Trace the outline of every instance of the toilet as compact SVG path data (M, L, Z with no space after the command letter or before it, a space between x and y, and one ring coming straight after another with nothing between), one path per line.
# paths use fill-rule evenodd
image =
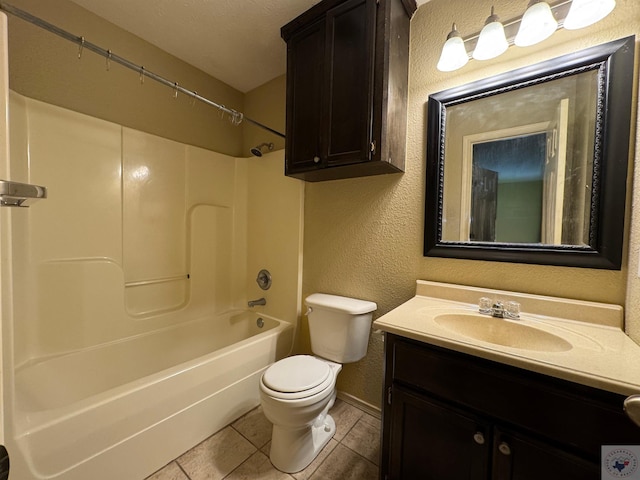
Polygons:
M314 293L305 299L310 332L311 348L315 355L297 355L285 358L268 367L262 375L260 383L260 397L264 414L273 425L270 459L275 468L287 473L295 473L308 466L333 436L336 429L334 420L328 413L336 399L336 380L343 363L357 362L366 355L373 312L378 306L373 302L333 295Z

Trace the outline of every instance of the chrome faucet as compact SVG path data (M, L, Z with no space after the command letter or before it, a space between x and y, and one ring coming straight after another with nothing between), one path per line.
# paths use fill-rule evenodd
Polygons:
M266 305L266 300L264 297L256 300L252 300L248 301L248 305L249 307L262 306Z
M491 309L491 316L498 318L504 318L504 315L505 311L502 302L498 301L496 301L493 305Z
M479 301L479 313L489 315L497 318L520 319L520 303L513 301L509 301L505 303L501 300L493 300L487 297L482 297Z

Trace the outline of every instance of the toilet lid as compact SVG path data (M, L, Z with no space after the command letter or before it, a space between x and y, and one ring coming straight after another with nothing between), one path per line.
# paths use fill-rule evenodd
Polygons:
M263 376L263 383L272 390L285 393L289 393L302 392L313 388L325 382L331 376L331 369L328 364L312 356L304 355L296 355L279 361L269 367L265 372Z

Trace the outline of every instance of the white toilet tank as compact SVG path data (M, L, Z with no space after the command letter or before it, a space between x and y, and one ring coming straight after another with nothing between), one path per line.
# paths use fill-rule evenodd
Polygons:
M312 351L317 355L325 359L340 363L356 362L366 355L373 313L377 308L376 303L368 301L333 295L318 293L314 293L306 298L305 302L308 307L308 318Z

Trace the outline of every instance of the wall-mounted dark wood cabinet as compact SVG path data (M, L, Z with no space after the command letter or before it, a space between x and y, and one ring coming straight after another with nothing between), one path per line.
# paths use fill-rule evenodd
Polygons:
M385 397L383 407L383 443L380 474L381 480L541 480L599 480L601 469L600 458L602 445L636 445L640 440L640 431L623 412L623 396L421 343L391 334L385 334Z
M404 171L410 18L415 8L414 0L324 0L282 28L281 34L287 45L287 107L285 160L285 174L309 181L318 181Z

